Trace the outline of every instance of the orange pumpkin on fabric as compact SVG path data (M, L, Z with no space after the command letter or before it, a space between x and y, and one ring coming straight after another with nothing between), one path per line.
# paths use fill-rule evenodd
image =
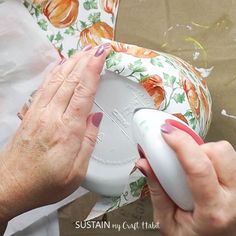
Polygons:
M188 122L184 115L180 113L174 113L176 114L171 114L173 115L181 120L187 124L188 124Z
M142 189L140 198L143 199L146 197L150 196L150 191L148 185L149 184L145 184Z
M196 89L193 83L190 81L182 77L182 80L183 88L187 96L189 103L189 104L194 115L198 120L200 116L200 103L198 95L196 91Z
M192 68L191 66L192 70L203 86L205 89L207 87L206 80L202 78L202 77L199 71L196 70L195 67L192 66Z
M46 0L32 0L32 3L36 5L42 5L46 2L48 1Z
M165 92L162 79L157 75L154 75L147 78L140 82L145 89L148 93L149 95L153 97L155 105L158 108L160 108L160 106L163 101L165 96Z
M159 54L154 51L140 47L134 45L130 45L117 42L112 41L111 44L112 47L115 52L122 52L127 54L130 55L140 58L151 58L159 56L157 55Z
M67 27L71 25L76 21L78 14L79 3L78 0L49 0L45 6L44 5L43 12L44 14L48 19L52 25L58 28L63 28Z
M100 4L102 9L106 12L110 14L113 14L114 13L116 8L118 7L119 1L120 0L100 0Z
M100 44L101 42L101 38L104 38L112 40L113 38L113 30L107 23L99 21L99 22L94 23L93 25L84 29L80 34L80 40L81 44L83 47L89 44L91 44L95 46Z
M205 93L202 87L200 85L200 89L201 97L205 110L206 118L206 124L208 122L209 116L209 106L207 98Z

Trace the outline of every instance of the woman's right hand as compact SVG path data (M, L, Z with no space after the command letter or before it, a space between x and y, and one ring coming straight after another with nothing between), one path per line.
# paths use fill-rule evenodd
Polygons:
M154 221L159 223L161 232L166 236L231 236L236 235L236 153L232 145L225 141L207 143L199 146L190 135L168 124L162 125L162 135L165 140L176 153L181 164L186 173L187 182L192 193L194 202L194 208L193 212L186 212L179 208L169 197L163 189L158 181L147 160L143 158L137 161L136 166L147 176L150 190L154 213Z
M96 141L98 130L102 117L102 113L98 113L90 114L96 92L99 82L100 74L103 68L106 57L110 50L109 45L103 45L96 49L88 46L74 56L55 68L47 75L45 80L37 92L32 103L15 135L0 154L0 170L1 174L0 183L0 224L6 222L15 216L30 209L56 202L64 198L77 189L84 178L87 170L89 159L93 151Z

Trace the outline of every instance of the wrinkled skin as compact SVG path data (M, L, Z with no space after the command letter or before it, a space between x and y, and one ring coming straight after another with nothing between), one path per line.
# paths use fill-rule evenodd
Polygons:
M78 188L86 173L90 156L95 146L98 128L93 122L93 118L96 114L90 114L94 98L105 59L110 50L107 47L100 56L95 56L97 49L92 48L87 51L82 51L66 61L61 65L56 66L46 77L43 83L37 92L30 108L25 115L21 124L13 138L0 153L0 170L1 174L0 183L0 223L3 232L3 226L8 221L19 214L34 208L44 205L54 203L66 197Z
M174 204L162 188L150 166L145 158L139 159L135 165L147 176L151 195L154 212L154 221L159 223L160 229L164 236L231 236L235 235L236 229L236 153L232 145L225 141L207 143L200 146L194 141L190 135L172 126L168 125L167 129L172 132L167 133L161 132L165 140L176 153L181 164L186 173L187 182L192 193L194 202L194 208L193 212L188 212L184 211Z

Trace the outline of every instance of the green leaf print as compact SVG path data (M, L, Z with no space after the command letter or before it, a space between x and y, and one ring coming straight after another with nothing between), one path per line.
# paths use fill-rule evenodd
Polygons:
M71 26L67 28L64 33L68 35L69 35L73 36L75 33L75 31L73 27Z
M83 4L83 5L86 10L97 9L98 9L97 2L94 0L86 0Z
M191 127L195 130L197 122L196 118L194 117L189 120L191 125L193 125Z
M173 87L174 84L176 80L176 77L174 76L170 76L169 74L163 73L164 79L166 81L166 85Z
M60 32L58 32L55 37L55 41L57 41L58 42L63 40L63 37Z
M146 179L143 177L139 178L137 181L130 183L130 185L131 193L133 197L139 197L141 193L143 187L146 183Z
M165 62L172 66L173 68L177 69L176 65L170 60L171 59L166 58Z
M54 37L53 33L52 35L48 36L50 35L47 36L50 42L53 42L54 38Z
M27 8L31 5L26 1L24 1L23 3L26 8Z
M122 58L121 54L120 54L113 52L111 53L110 53L106 60L106 68L108 69L119 64L121 60L121 56Z
M89 15L88 20L93 24L94 24L100 21L100 17L101 13L99 12L95 13L93 13Z
M173 96L173 97L176 103L183 103L185 100L185 93L179 94L181 93L178 93Z
M82 30L88 27L88 24L87 26L86 22L80 20L81 27L81 31Z
M63 45L62 42L59 47L56 48L61 52L63 51Z
M38 20L38 24L42 30L47 31L47 29L48 25L46 20L42 19L39 21Z
M132 64L131 62L128 66L128 67L132 72L132 74L138 72L142 72L146 71L146 69L143 65L142 67L142 63L141 59L137 60Z
M77 50L72 48L73 49L69 49L67 53L68 57L70 57L75 54Z
M189 117L193 117L193 114L191 110L188 110L184 115L184 116Z
M152 65L156 66L163 67L163 64L161 63L159 58L151 58L150 62L151 62Z
M141 82L148 78L150 75L148 74L145 75L145 74L140 73L140 78L139 82Z
M35 16L38 18L42 11L41 6L37 5L39 6L37 6L34 8L35 12Z

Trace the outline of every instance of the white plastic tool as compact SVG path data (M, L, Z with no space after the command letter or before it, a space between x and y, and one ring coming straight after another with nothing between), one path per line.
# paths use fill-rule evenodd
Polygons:
M177 158L176 154L164 140L161 134L161 125L165 124L167 119L174 123L178 120L178 127L191 135L198 144L203 143L202 139L191 129L182 121L176 117L167 113L155 109L141 108L134 111L133 122L133 132L135 141L141 146L143 152L155 174L164 189L171 199L181 208L185 210L189 211L193 210L193 204L192 195L187 185L185 173Z

